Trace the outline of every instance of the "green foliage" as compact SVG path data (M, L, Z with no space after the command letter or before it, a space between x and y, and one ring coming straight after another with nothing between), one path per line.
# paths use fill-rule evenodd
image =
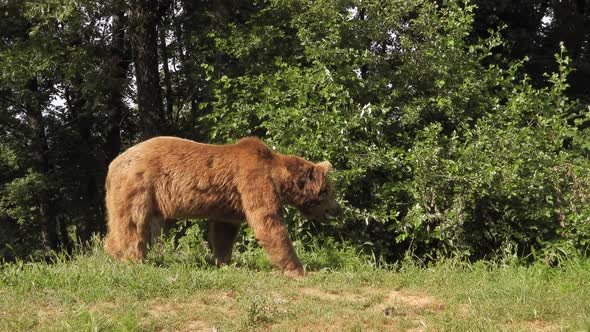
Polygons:
M586 157L575 150L563 148L573 127L567 122L573 106L562 93L567 87L566 79L569 70L565 65L568 60L563 51L556 59L561 64L559 72L549 76L550 88L534 89L526 78L514 83L504 96L495 96L496 103L491 105L491 112L483 116L471 127L456 128L451 134L444 134L440 125L436 123L422 131L421 142L409 156L409 161L416 173L413 195L419 203L410 214L410 224L419 229L423 239L428 240L434 238L446 243L446 249L459 250L465 254L480 257L495 253L495 249L508 245L518 245L525 255L532 247L541 245L538 241L554 240L560 235L575 233L581 235L576 224L566 223L568 206L577 205L586 197L585 189L565 199L562 194L572 176L563 175L565 169L571 169L572 163L586 169L589 165ZM583 245L587 240L579 239L579 249L586 250ZM511 76L517 68L510 68L507 72ZM432 234L423 234L429 231L428 226L432 226Z
M207 269L214 266L214 260L204 229L207 222L195 221L183 221L177 225L165 236L149 250L147 261L150 264L165 267L177 265L184 265L201 269ZM376 262L349 243L340 243L330 238L325 238L320 241L315 237L308 240L295 240L294 245L299 257L303 261L307 271L361 271L377 266ZM272 266L262 248L257 245L251 228L243 227L233 253L232 266L259 271L272 271Z
M473 6L460 1L448 1L441 7L426 1L403 5L399 2L363 2L362 6L338 1L296 3L271 2L264 12L280 17L282 28L295 31L296 42L289 38L289 58L271 51L274 37L263 39L265 19L257 16L247 23L247 28L231 32L227 39L218 37L218 45L238 62L247 62L244 71L232 76L224 75L216 79L214 111L210 116L212 138L224 142L248 135L262 136L278 151L303 155L312 160L330 159L337 169L334 178L347 211L345 217L337 223L312 225L291 214L292 230L306 239L308 232L350 240L388 259L404 256L406 251L421 257L460 256L479 258L502 255L506 248L516 248L522 257L551 241L567 238L575 242L574 248L586 252L589 234L582 214L585 209L587 175L581 171L588 168L583 136L571 119L585 118L585 111L565 96L570 61L562 47L556 58L558 71L547 76L548 87L537 89L521 71L523 62L485 65L487 59L502 42L499 33L473 43L466 42L473 23ZM571 182L578 188L574 195Z
M163 236L160 239L151 249L148 256L148 261L159 266L169 266L176 263L182 263L202 268L210 265L212 255L199 224L187 221L183 221L173 229L170 233Z
M166 107L165 122L171 124L171 134L214 143L227 143L249 135L261 136L275 151L303 156L313 161L330 160L334 166L333 180L345 212L342 218L319 224L303 220L293 208L285 208L284 215L298 251L314 270L330 266L352 270L367 259L374 266L413 256L426 260L454 256L464 259L488 258L538 260L555 265L590 249L590 164L590 110L584 100L569 100L573 71L583 52L574 48L571 61L564 47L555 50L554 72L545 74L544 81L526 74L538 59L505 60L501 54L508 46L501 35L513 27L481 32L483 23L476 21L479 9L466 0L414 1L271 0L260 2L171 2L158 10L159 49L162 72ZM25 256L48 244L41 231L58 233L60 246L71 251L73 242L89 240L93 232L104 232L103 184L109 160L120 150L136 142L143 130L129 65L132 61L128 48L127 3L115 0L105 2L53 0L49 1L12 1L0 4L4 16L0 23L0 198L0 254L4 257ZM202 229L186 223L155 249L150 259L161 267L190 260L200 267L207 266L208 249ZM248 230L243 230L236 252L237 264L265 271L269 264ZM115 15L123 29L115 31Z
M47 192L49 189L48 184L48 180L41 174L31 172L23 177L18 178L5 186L5 188L2 206L8 216L18 221L21 225L35 220L39 218L38 210L39 208L35 201L36 198L39 193Z

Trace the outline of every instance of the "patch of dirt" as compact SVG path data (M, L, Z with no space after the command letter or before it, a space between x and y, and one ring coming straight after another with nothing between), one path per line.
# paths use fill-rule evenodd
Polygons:
M383 303L389 303L391 304L400 303L408 307L414 311L420 311L424 310L439 311L446 309L447 305L442 301L427 294L411 294L406 292L400 291L391 291L388 295Z
M541 320L528 320L530 321L525 321L521 323L517 324L519 329L523 329L529 331L542 332L555 331L559 331L561 330L559 326L551 322L549 322Z
M372 308L390 318L393 322L400 323L405 320L405 324L411 323L412 327L402 328L398 325L395 330L419 332L424 331L428 328L428 323L422 315L425 312L437 313L444 311L448 305L441 300L427 294L421 293L410 293L405 291L395 290L388 293L383 301Z
M462 304L461 306L460 304L459 311L460 313L465 316L468 316L473 314L473 309L471 305L469 304Z
M292 331L302 332L311 331L334 332L338 332L352 330L358 330L365 331L370 330L366 324L362 322L353 322L357 324L351 324L351 320L347 317L335 317L328 321L324 320L320 320L308 323L298 326L294 328L291 327ZM378 329L384 332L390 330L386 328L384 329ZM352 326L356 327L358 329L351 329Z
M330 293L320 289L314 288L303 288L299 290L301 291L301 293L307 296L310 296L319 298L323 300L334 301L338 301L343 299L343 296L334 293Z
M186 323L176 331L183 331L190 332L188 331L216 332L219 330L215 327L210 326L207 322L195 320L191 320L193 321L184 322Z
M237 296L236 292L232 291L221 292L221 297L225 299L230 299L235 300Z
M389 322L382 326L383 330L404 331L426 331L428 324L422 314L426 312L437 313L444 311L448 306L445 302L430 295L422 293L412 293L405 291L395 290L384 293L382 289L366 288L352 294L344 292L331 292L316 288L310 287L298 289L305 296L310 296L324 301L335 302L361 303L366 302L369 304L366 309L382 317L387 317L385 322ZM321 327L321 330L330 331L340 331L350 323L346 320L341 322L337 320L329 324L323 323L319 325L314 324L314 329ZM374 302L376 298L381 298L381 301ZM410 326L404 328L403 325Z
M232 292L212 292L209 294L191 298L167 299L160 299L152 300L148 306L147 315L153 321L169 321L174 325L170 328L164 328L160 331L205 331L210 332L219 330L214 325L213 321L221 316L230 317L237 320L239 318L232 303L235 302L236 293Z
M63 317L65 313L63 308L60 307L56 305L56 306L50 305L52 306L48 306L41 308L39 308L37 312L37 316L39 320L39 324L42 325L48 323L54 322L55 321L59 321L61 317Z
M322 300L333 301L355 302L359 302L365 300L367 294L362 293L358 294L343 294L332 292L325 291L317 288L301 288L300 291L304 295L318 298Z
M159 316L168 314L170 312L188 311L199 312L199 310L205 310L213 308L221 308L225 302L234 302L236 297L235 292L212 292L208 294L190 298L168 299L155 299L150 302L148 312L150 315Z
M89 311L97 313L111 312L118 309L120 306L115 303L106 301L104 302L97 302L91 305L89 309Z

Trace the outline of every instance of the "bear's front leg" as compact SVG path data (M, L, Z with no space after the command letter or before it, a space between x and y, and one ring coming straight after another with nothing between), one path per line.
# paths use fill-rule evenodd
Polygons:
M297 256L282 219L279 201L277 195L267 195L259 186L257 191L252 191L247 194L242 194L243 204L248 223L252 229L257 242L262 246L273 265L282 270L285 275L291 277L299 277L304 275L304 269Z
M282 270L285 275L289 277L298 277L304 275L304 270L296 254L290 238L281 218L276 218L273 216L268 215L249 222L254 232L255 237L257 241L263 248L267 254L273 265Z

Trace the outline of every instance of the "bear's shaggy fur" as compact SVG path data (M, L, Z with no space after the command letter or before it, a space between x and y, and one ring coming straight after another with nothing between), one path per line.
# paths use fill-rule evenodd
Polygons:
M184 218L209 218L209 239L218 264L226 264L230 261L233 244L241 223L245 220L252 229L259 244L264 248L272 263L290 277L304 274L302 266L297 257L282 219L282 204L288 204L298 208L306 217L321 220L338 213L339 207L334 198L331 184L326 176L331 167L329 162L314 164L296 156L276 154L257 138L245 138L232 145L210 145L173 137L156 137L133 146L120 155L110 164L106 182L106 205L108 213L108 231L105 248L110 255L121 259L140 260L145 257L147 248L160 234L165 221Z

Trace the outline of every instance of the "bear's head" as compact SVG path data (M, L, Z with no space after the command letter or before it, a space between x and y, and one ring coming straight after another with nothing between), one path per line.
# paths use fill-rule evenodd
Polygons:
M287 167L289 175L283 188L282 196L289 204L298 208L307 219L318 221L326 221L329 217L340 215L341 209L335 198L333 186L328 176L328 174L332 168L331 162L325 161L315 164L297 157L290 159Z

